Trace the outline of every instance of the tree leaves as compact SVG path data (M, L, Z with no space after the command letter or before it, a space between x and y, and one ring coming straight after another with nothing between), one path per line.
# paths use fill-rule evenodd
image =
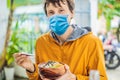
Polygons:
M98 9L99 7L98 12L98 18L100 15L104 15L106 19L107 23L106 22L107 28L107 30L110 30L111 25L109 24L111 24L111 20L112 20L114 16L120 16L120 1L114 0L99 0L99 2Z
M13 6L15 8L21 6L32 5L41 4L43 0L13 0L14 1ZM12 0L7 0L7 5L9 9L11 5L11 2Z

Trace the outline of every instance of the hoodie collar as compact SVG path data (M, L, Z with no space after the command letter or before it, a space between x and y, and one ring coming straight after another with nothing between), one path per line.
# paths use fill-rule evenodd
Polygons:
M72 24L73 30L72 35L71 33L70 37L67 37L69 38L65 41L73 41L89 33L90 31L89 32L86 28L82 27L78 27L76 24ZM50 34L53 38L59 42L60 42L55 33L51 31Z

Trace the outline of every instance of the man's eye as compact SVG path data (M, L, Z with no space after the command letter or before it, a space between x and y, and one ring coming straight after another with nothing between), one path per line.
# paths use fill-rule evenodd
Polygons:
M50 12L47 14L52 15L54 14L54 12Z
M59 11L60 14L64 14L65 11L62 9L60 10Z
M63 12L65 10L60 10L60 12Z

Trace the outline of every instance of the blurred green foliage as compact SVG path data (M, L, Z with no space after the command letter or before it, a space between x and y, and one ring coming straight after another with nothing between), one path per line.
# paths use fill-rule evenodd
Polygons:
M114 16L120 16L120 0L99 0L99 2L98 9L99 7L98 12L98 16L103 15L105 16L107 23L106 22L107 30L110 30L111 26L111 20L112 20Z
M13 0L14 1L13 6L15 8L20 6L33 5L40 4L45 0ZM7 5L9 9L11 5L11 2L12 0L7 0Z
M39 34L36 34L34 30L30 31L26 28L28 27L24 27L20 28L21 23L24 22L25 18L28 18L25 16L24 18L23 15L20 19L15 22L14 22L11 24L15 23L15 25L12 25L11 29L11 33L10 38L7 49L6 57L7 65L8 67L12 67L14 65L12 64L14 61L13 53L14 55L14 53L23 52L32 53L30 54L34 53L34 51L36 39L38 35Z
M42 0L14 0L14 5L16 6L20 6L23 5L21 6L26 5L30 5L41 4L42 2Z
M7 49L7 52L5 58L7 62L6 66L11 67L13 66L14 59L13 54L19 52L23 51L26 52L30 53L34 53L35 42L36 38L35 40L37 34L35 34L34 30L32 31L28 31L28 29L24 27L22 28L20 28L20 21L16 20L15 25L13 26L10 25L11 30L10 30L11 32L9 41L8 45L6 49ZM13 11L16 7L30 5L41 4L43 0L7 0L7 5L9 9L10 7L10 11ZM19 19L22 21L23 21L28 17L23 16ZM12 19L14 17L10 15ZM14 21L11 21L11 23L14 23ZM11 14L13 14L12 12Z
M6 59L7 63L7 67L12 67L13 65L12 64L14 60L13 54L19 52L19 44L18 31L18 21L17 21L15 26L14 31L11 32L11 35L9 43L7 48Z

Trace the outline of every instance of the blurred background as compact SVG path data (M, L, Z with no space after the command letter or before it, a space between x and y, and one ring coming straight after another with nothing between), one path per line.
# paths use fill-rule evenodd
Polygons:
M44 12L43 7L44 0L0 0L0 80L13 80L13 79L9 77L13 76L15 80L28 80L28 78L26 74L24 69L17 65L14 61L13 54L17 52L26 52L34 55L35 51L34 52L35 46L35 42L38 37L45 33L49 31L48 22L48 20ZM86 26L91 28L93 33L100 38L103 43L104 50L105 54L105 59L108 78L108 80L119 80L120 70L120 66L119 68L120 62L120 0L75 0L75 19L77 24L82 27L86 27ZM34 56L30 58L34 63ZM12 71L5 71L9 69Z

